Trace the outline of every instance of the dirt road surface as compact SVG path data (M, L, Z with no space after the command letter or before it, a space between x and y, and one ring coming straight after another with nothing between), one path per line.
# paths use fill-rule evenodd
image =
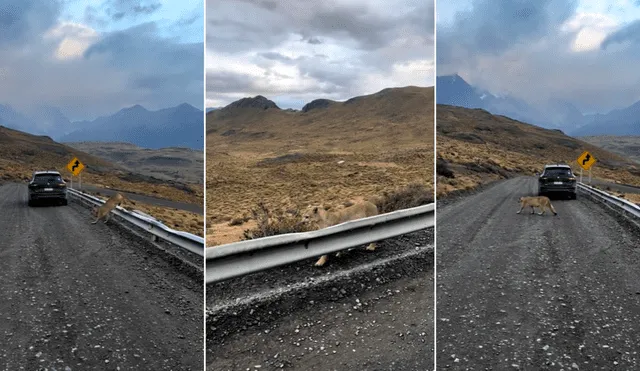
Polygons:
M439 370L632 370L640 367L640 232L636 226L579 193L578 200L551 200L559 216L547 213L543 216L526 213L517 214L519 196L536 195L536 179L529 177L521 177L501 182L481 192L439 208L437 214L437 361Z
M27 187L22 184L0 185L0 291L3 297L0 301L0 370L203 370L203 299L202 278L187 266L160 253L156 248L114 224L91 224L90 211L70 201L69 206L27 207Z

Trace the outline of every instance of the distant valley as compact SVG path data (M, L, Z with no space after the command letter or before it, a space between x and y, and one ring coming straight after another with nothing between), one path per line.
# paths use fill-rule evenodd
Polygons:
M132 143L140 147L154 149L173 147L181 147L199 150L204 150L204 111L185 103L177 106L154 111L150 111L139 105L125 108L109 116L100 117L91 121L72 122L58 109L54 107L42 106L35 107L27 112L21 112L8 105L0 105L0 124L9 128L36 135L46 135L59 142L67 143L72 142L98 141L103 142L123 142Z
M71 147L97 157L103 158L128 170L159 179L176 181L194 184L203 184L204 172L204 152L185 148L172 147L159 149L152 149L142 148L129 143L115 142L75 142L66 144Z
M481 108L495 115L502 115L520 121L536 125L545 128L559 129L571 136L613 135L617 136L640 135L640 101L626 108L609 112L605 114L595 114L585 115L569 102L561 101L550 101L542 107L535 107L521 100L508 96L497 96L468 84L463 78L457 75L437 76L436 103L440 104L470 108Z
M592 144L609 151L623 156L640 164L640 136L588 136L578 138Z

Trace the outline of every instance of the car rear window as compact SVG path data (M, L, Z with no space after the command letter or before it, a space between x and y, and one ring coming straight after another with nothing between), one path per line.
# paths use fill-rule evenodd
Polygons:
M570 169L566 168L547 168L544 172L543 176L571 176L572 174Z
M42 174L38 175L35 175L34 179L34 183L43 184L49 183L62 182L62 179L60 175L50 174Z

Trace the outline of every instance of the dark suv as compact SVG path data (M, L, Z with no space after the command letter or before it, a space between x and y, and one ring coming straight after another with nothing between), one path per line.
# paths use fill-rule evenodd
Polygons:
M46 200L58 201L64 205L67 205L67 187L60 173L56 171L35 171L28 186L29 194L28 206L33 206L37 201Z
M576 199L577 195L576 190L577 186L576 179L569 165L561 164L556 164L554 165L546 165L538 180L538 194L542 195L564 193L569 195L571 199Z

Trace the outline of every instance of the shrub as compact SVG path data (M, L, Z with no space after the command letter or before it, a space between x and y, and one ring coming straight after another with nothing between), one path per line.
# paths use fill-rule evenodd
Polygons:
M438 157L436 163L436 174L440 176L443 176L447 178L455 178L455 176L452 170L450 169L449 164L447 161L440 157Z
M293 212L275 211L270 210L265 204L261 202L251 211L252 217L256 222L257 226L252 229L248 229L244 231L243 236L245 240L265 237L289 233L303 232L311 230L310 226L302 222L302 215L298 209Z
M414 183L403 188L392 192L384 192L382 197L377 200L376 203L379 213L386 213L398 210L410 208L432 203L433 203L434 197L433 191L429 189L423 184Z

